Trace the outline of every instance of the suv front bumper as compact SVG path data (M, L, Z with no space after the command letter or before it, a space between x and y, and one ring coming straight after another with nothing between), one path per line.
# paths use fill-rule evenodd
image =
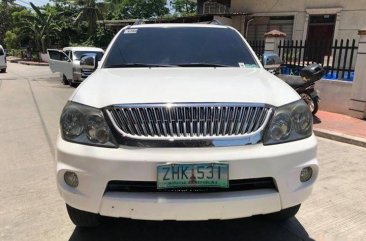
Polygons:
M303 140L282 144L267 146L260 144L244 146L227 147L189 148L154 148L122 147L115 149L90 146L66 142L59 137L57 143L57 179L59 191L67 204L78 209L107 216L151 220L193 220L226 219L245 217L260 214L272 213L301 203L310 195L313 185L318 175L318 163L316 157L316 138L312 136ZM205 193L170 193L148 192L144 193L130 192L106 192L107 183L113 180L136 181L156 181L156 165L165 163L212 162L223 161L228 162L230 167L229 174L231 180L270 177L274 179L277 189L265 189L229 192ZM72 171L78 174L79 184L78 188L72 188L66 185L63 176L66 171ZM301 169L309 166L313 168L313 176L309 181L302 183L299 178Z

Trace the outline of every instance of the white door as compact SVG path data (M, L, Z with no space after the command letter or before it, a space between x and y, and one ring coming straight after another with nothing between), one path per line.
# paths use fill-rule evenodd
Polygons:
M73 72L72 63L70 59L64 52L57 50L50 49L46 51L48 51L49 59L49 65L52 72L59 72L67 77L68 80L72 80L73 76Z

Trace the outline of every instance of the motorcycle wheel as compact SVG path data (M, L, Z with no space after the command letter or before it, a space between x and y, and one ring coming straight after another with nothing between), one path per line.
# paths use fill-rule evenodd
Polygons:
M309 108L313 115L314 115L318 112L319 104L318 106L318 101L314 101L308 94L303 93L299 95L301 96L301 98L306 102L309 107Z

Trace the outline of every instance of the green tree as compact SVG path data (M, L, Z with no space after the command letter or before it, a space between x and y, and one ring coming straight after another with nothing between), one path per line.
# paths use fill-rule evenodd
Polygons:
M103 4L102 3L98 3L94 0L78 0L74 3L80 6L80 11L78 15L75 20L75 23L87 22L88 30L88 34L93 36L95 32L97 27L97 21L99 20L103 20L103 15L101 9Z
M4 43L6 44L7 48L11 49L15 49L19 47L20 42L19 41L18 35L14 32L9 30L5 34Z
M52 12L56 13L57 17L56 21L60 31L55 35L51 36L50 42L54 45L62 47L67 46L72 42L82 41L85 38L83 32L77 24L76 26L74 20L78 14L79 10L77 6L73 3L67 0L54 0L52 4L48 4L43 8L48 12Z
M182 15L191 15L196 13L197 9L197 3L193 1L189 0L173 0L171 3L173 7L176 12Z
M34 41L36 45L37 50L42 51L44 54L46 51L46 41L50 39L52 35L60 31L60 28L54 19L58 16L50 11L42 11L32 3L29 3L35 12L28 15L23 15L23 17L20 21L20 25L19 30L24 34L29 34Z
M166 0L109 0L108 2L110 11L112 11L113 19L145 19L154 18L168 14L170 10L166 6Z
M0 0L0 42L3 43L4 41L4 37L6 32L11 29L12 24L11 17L11 9L13 5L14 0Z

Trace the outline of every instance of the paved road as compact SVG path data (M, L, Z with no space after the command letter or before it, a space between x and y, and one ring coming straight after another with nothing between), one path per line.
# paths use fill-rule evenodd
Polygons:
M321 168L319 180L310 199L304 203L296 219L280 224L256 218L217 222L153 222L118 220L107 220L103 226L94 230L75 229L67 217L63 201L59 196L55 185L54 160L54 148L60 112L74 89L62 85L57 75L50 73L48 67L34 67L10 63L6 74L0 74L0 221L0 241L17 240L46 241L68 240L72 241L131 240L249 240L284 240L288 241L305 240L342 240L366 240L366 149L319 138L319 157Z

